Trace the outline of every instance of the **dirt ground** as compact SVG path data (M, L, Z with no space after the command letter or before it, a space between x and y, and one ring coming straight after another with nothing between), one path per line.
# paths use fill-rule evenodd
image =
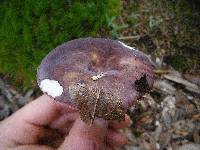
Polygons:
M135 0L125 0L123 4L121 15L117 19L117 23L124 27L118 31L118 39L145 52L151 59L155 74L155 82L153 90L148 94L145 95L142 100L138 101L137 105L130 113L133 122L130 128L123 131L129 138L130 141L129 146L125 146L123 150L138 150L142 149L147 150L152 150L159 149L166 150L177 149L182 150L189 149L196 150L200 149L200 108L200 44L200 23L199 19L200 13L199 4L194 1L179 1L175 2L169 1L143 0L139 1Z

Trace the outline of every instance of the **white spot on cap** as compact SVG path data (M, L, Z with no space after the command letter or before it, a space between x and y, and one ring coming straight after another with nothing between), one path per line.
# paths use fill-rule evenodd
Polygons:
M156 57L156 64L159 66L163 65L162 64L162 62L160 58Z
M129 46L124 43L120 41L118 41L120 44L127 48L138 51L136 48Z
M40 87L42 91L46 93L50 96L52 96L54 98L61 95L63 92L63 88L59 83L59 82L55 80L45 79L40 82Z
M101 73L95 76L92 76L92 80L95 81L105 76L105 75L102 71Z

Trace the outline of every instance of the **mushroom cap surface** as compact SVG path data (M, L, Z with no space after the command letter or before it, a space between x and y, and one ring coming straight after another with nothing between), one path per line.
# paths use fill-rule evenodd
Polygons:
M126 110L133 106L138 98L139 98L151 89L153 85L153 73L151 64L147 56L143 53L135 49L128 46L121 42L109 39L97 38L79 38L81 39L76 39L63 44L57 47L46 56L42 61L37 71L37 80L38 84L44 93L46 93L57 101L65 103L78 108L82 119L87 122L92 120L96 117L101 117L108 120L123 120Z

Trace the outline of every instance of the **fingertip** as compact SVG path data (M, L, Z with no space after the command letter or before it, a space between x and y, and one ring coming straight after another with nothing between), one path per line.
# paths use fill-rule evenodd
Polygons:
M128 143L128 142L127 138L120 133L116 131L109 130L106 138L106 141L110 146L115 147L120 147Z
M131 123L132 122L129 116L126 114L125 116L125 120L121 122L116 121L112 121L109 123L109 127L115 129L120 129L128 127Z
M14 114L11 117L16 121L24 121L22 122L38 125L47 125L49 124L61 115L65 113L75 111L72 109L66 104L61 103L56 101L52 98L45 94L32 101L23 107Z
M123 135L120 133L115 131L109 130L108 134L106 138L107 139L107 143L111 146L118 147L122 146L128 143L128 139Z
M92 125L84 123L79 117L75 122L68 135L65 140L61 146L59 150L62 149L68 149L73 150L80 149L84 150L100 149L104 149L105 145L104 146L104 141L107 129L107 123L102 119L95 119L95 120Z

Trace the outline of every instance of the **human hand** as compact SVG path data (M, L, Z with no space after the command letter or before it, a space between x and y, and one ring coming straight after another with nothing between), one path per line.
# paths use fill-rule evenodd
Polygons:
M108 122L102 119L96 119L92 125L88 125L82 122L76 109L69 106L65 104L62 104L53 100L46 95L44 95L31 102L3 121L0 122L0 149L5 150L56 150L91 150L114 149L123 145L127 142L126 138L121 135L117 130L121 128L127 127L130 122L130 119L127 115L125 121L120 123L113 121Z

